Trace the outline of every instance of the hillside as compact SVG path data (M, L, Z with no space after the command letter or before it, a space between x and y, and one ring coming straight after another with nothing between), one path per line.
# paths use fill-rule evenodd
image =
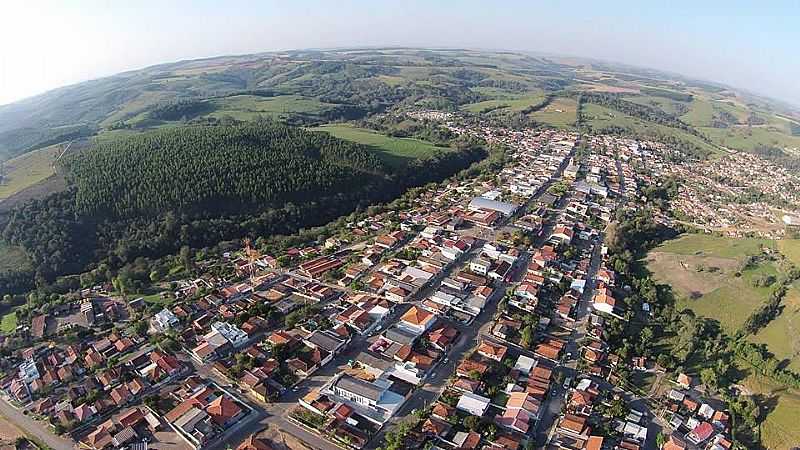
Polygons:
M624 106L620 112L643 122L632 124L629 117L622 118L619 127L625 132L635 134L644 126L644 133L653 135L653 125L674 127L656 134L671 139L683 139L687 136L709 140L708 144L750 150L759 145L797 148L800 124L795 113L765 99L714 84L700 82L654 71L572 58L542 57L519 53L458 50L396 49L357 49L332 51L288 51L187 61L164 64L62 88L0 108L0 161L41 147L93 135L110 139L160 127L252 120L270 118L290 123L314 126L333 121L359 119L394 108L432 108L478 114L527 126L573 127L577 121L576 93L611 96L620 99L604 107ZM626 104L641 105L637 111Z
M191 126L162 129L107 142L99 141L92 147L65 159L62 164L68 183L67 190L20 205L11 211L3 235L5 241L23 248L34 264L36 272L46 278L81 270L91 263L105 262L113 265L140 257L158 257L186 246L201 248L248 235L288 234L305 227L320 225L356 209L395 198L407 188L444 178L485 157L487 153L479 148L468 148L429 158L404 168L393 168L386 165L367 147L322 133L268 121L257 121L240 125ZM424 164L428 170L422 172L417 164Z

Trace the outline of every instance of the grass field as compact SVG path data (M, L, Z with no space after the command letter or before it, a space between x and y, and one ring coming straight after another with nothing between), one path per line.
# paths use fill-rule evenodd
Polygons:
M561 128L574 128L576 120L577 110L577 102L573 99L558 97L551 102L548 106L530 114L529 116L536 121L556 127Z
M800 267L800 239L783 239L777 241L777 246L779 251L791 261L791 262Z
M4 315L0 321L0 332L7 333L11 333L16 329L17 325L17 319L16 315L13 311Z
M460 109L475 113L480 113L487 110L506 112L518 112L532 106L540 104L545 99L545 95L541 91L523 96L508 98L501 98L463 105Z
M718 320L727 333L734 333L744 322L768 297L774 287L755 287L752 282L755 277L766 274L777 275L777 269L774 263L767 261L755 267L739 272L744 257L761 253L761 246L773 247L775 242L769 240L749 239L733 239L695 234L688 234L662 244L647 255L647 265L657 281L671 285L676 296L678 309L689 308L698 315Z
M341 125L337 124L311 128L310 131L324 131L342 139L357 142L368 146L375 150L383 161L395 167L402 167L411 160L427 157L440 150L448 151L450 148L439 147L427 142L411 138L400 138L387 136L368 129L359 128L347 125Z
M2 183L0 181L0 199L5 199L26 188L38 183L54 174L53 163L60 151L60 145L54 145L27 153L7 161L4 163Z

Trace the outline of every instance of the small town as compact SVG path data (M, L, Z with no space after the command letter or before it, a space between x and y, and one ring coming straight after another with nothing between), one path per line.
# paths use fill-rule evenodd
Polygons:
M648 188L678 176L695 180L682 186L672 202L673 218L663 208L654 220L666 223L685 216L706 232L770 234L780 229L770 208L756 199L734 200L755 190L782 200L789 215L798 207L797 177L746 155L732 154L712 163L673 163L675 154L663 144L635 139L552 130L515 130L484 125L462 125L454 114L435 111L413 111L412 117L439 122L456 134L475 136L507 149L507 158L497 169L416 189L398 202L371 209L352 221L344 221L327 237L267 255L248 239L239 249L214 258L185 260L197 277L159 284L166 289L147 297L128 296L124 286L108 284L88 287L60 298L55 307L38 309L30 324L4 340L1 411L52 450L168 449L187 450L305 448L548 449L730 449L732 424L727 405L696 377L664 368L655 357L616 347L622 324L655 321L654 306L631 291L630 280L621 275L608 242L609 224L626 211L637 209ZM632 381L638 373L662 380L647 392Z

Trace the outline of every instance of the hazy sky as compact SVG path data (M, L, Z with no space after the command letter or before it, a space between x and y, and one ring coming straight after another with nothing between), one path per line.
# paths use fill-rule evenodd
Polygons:
M69 1L5 0L0 3L0 105L67 84L170 61L220 55L275 50L353 46L435 46L523 50L592 57L666 70L746 88L800 105L800 0L788 1L612 1L409 1L291 0L269 1L199 1L169 0Z

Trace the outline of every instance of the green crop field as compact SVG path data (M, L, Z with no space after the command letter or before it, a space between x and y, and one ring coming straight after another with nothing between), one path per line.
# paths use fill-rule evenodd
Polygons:
M428 157L437 151L447 151L451 149L444 147L438 147L432 144L418 139L393 137L384 135L368 129L354 127L349 125L341 125L337 124L311 128L312 131L320 131L327 132L339 138L364 144L374 149L382 160L395 167L402 167L411 160Z
M2 182L0 182L0 199L5 199L28 187L38 183L54 174L53 164L60 151L60 145L54 145L27 153L7 161L4 164Z
M538 111L531 113L529 116L538 122L560 128L574 128L576 120L577 108L577 102L573 99L558 97L547 106Z

